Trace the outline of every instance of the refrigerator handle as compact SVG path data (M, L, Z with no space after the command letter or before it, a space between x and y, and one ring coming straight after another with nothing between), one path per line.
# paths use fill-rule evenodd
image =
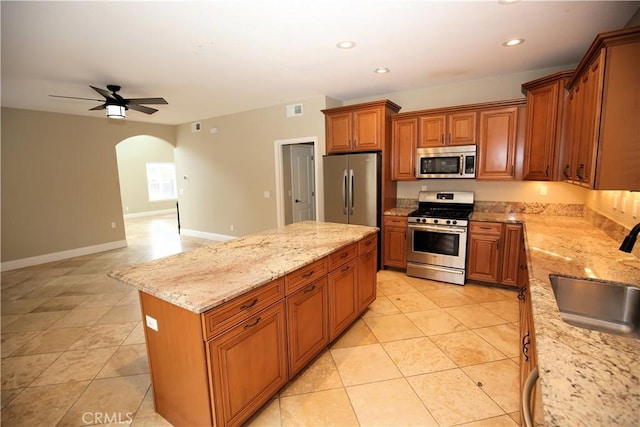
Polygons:
M349 190L350 201L349 206L350 204L350 215L353 215L354 211L354 202L355 204L354 197L354 173L353 169L350 169L350 192Z
M345 168L343 171L343 184L342 188L343 206L343 214L347 216L347 184L348 186L347 177L347 171Z

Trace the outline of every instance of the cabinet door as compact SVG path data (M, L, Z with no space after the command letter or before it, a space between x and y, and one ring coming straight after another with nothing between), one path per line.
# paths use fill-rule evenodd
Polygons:
M384 232L384 265L386 266L402 268L406 268L406 228L385 227Z
M353 112L353 145L354 151L373 151L382 150L382 142L383 136L382 128L383 112L380 107L357 110Z
M327 114L325 118L326 128L326 148L327 154L352 151L351 137L352 121L350 111L341 113Z
M501 259L500 254L501 224L490 223L482 224L484 223L476 224L472 223L469 233L467 260L467 270L466 275L467 279L493 283L499 283L500 277ZM478 233L475 229L482 231Z
M310 284L288 297L286 303L287 311L289 365L289 378L291 378L298 372L329 343L328 314L328 297L327 278L325 277Z
M358 314L362 313L376 298L376 293L377 257L377 251L376 248L360 255L358 259L358 268L357 272L358 282L357 286L358 290Z
M537 364L535 344L535 336L533 326L532 312L529 287L520 288L518 297L520 301L520 353L519 357L520 361L520 395L522 396L523 387L530 373ZM531 397L530 407L536 401L537 387L535 387Z
M446 119L446 115L429 115L420 117L420 126L418 147L435 147L445 145Z
M502 263L500 279L500 284L516 287L518 286L518 282L520 267L520 256L522 237L522 226L518 224L506 224L503 228L503 232Z
M330 340L332 341L343 331L348 327L357 316L357 259L354 259L328 274L329 298L329 318Z
M466 112L450 114L448 117L448 130L447 145L476 145L476 111L472 112Z
M524 167L523 180L531 180L547 181L552 180L554 155L557 141L556 140L558 125L560 82L556 81L551 84L532 89L527 94L527 118L525 142Z
M418 118L410 118L401 120L393 121L392 152L392 180L416 180L415 160L418 134Z
M511 180L515 178L515 160L517 121L517 107L511 107L497 110L489 110L480 112L480 134L478 144L478 159L479 165L476 179Z
M256 410L270 399L288 380L287 368L285 314L284 300L273 305L238 325L209 342L208 346L214 390L214 403L217 425L239 425L248 419Z

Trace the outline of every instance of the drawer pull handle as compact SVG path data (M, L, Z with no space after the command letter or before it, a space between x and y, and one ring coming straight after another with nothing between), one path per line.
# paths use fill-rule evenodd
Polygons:
M478 228L485 230L490 230L493 228L486 226L481 226Z
M243 329L246 329L244 330L251 328L255 326L261 321L261 317L258 317L253 323L244 325Z
M240 308L241 310L245 310L250 308L256 305L258 301L258 298L255 298L252 302L241 306Z
M367 240L369 241L366 241L365 245L368 246L370 246L373 242L371 240Z
M343 253L340 257L340 259L342 259L346 258L349 254L350 253L347 252Z
M314 283L312 286L307 288L307 289L304 290L304 293L308 293L314 291L316 289L316 285Z
M529 346L531 342L530 335L530 333L528 333L523 337L522 342L522 352L525 358L525 361L529 361Z
M341 271L341 272L345 272L349 270L350 268L350 266L348 266L344 267Z
M519 290L518 293L518 297L517 295L518 300L523 301L525 301L526 297L525 294L526 290L526 286L522 286Z
M302 275L303 278L307 278L312 276L314 274L314 270L312 270Z

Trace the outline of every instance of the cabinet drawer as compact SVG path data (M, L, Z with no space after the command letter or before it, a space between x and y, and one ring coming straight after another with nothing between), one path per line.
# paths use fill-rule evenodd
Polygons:
M469 233L490 234L501 234L502 230L502 223L484 222L477 222L471 221L469 227Z
M329 255L329 270L333 270L338 267L349 261L357 256L358 247L358 243L354 243L333 253Z
M377 233L372 235L371 235L363 239L358 242L358 254L361 255L373 250L377 249Z
M384 216L384 220L383 224L386 226L406 227L407 225L408 218L403 216L391 216L387 215L389 216Z
M206 341L236 324L243 321L264 308L284 297L284 279L280 278L273 281L232 300L203 314L203 328Z
M327 256L321 259L303 267L285 276L285 291L287 295L292 293L323 276L328 272L328 261Z

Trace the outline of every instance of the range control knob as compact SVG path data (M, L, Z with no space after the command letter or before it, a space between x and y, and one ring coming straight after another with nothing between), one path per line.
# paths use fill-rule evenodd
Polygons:
M457 220L453 220L452 223L452 224L456 225L457 224Z
M450 220L446 220L446 224L448 225L452 223L451 222Z
M426 223L427 222L426 218L422 218L422 223Z
M438 219L434 219L433 222L434 224L438 224L439 220Z

